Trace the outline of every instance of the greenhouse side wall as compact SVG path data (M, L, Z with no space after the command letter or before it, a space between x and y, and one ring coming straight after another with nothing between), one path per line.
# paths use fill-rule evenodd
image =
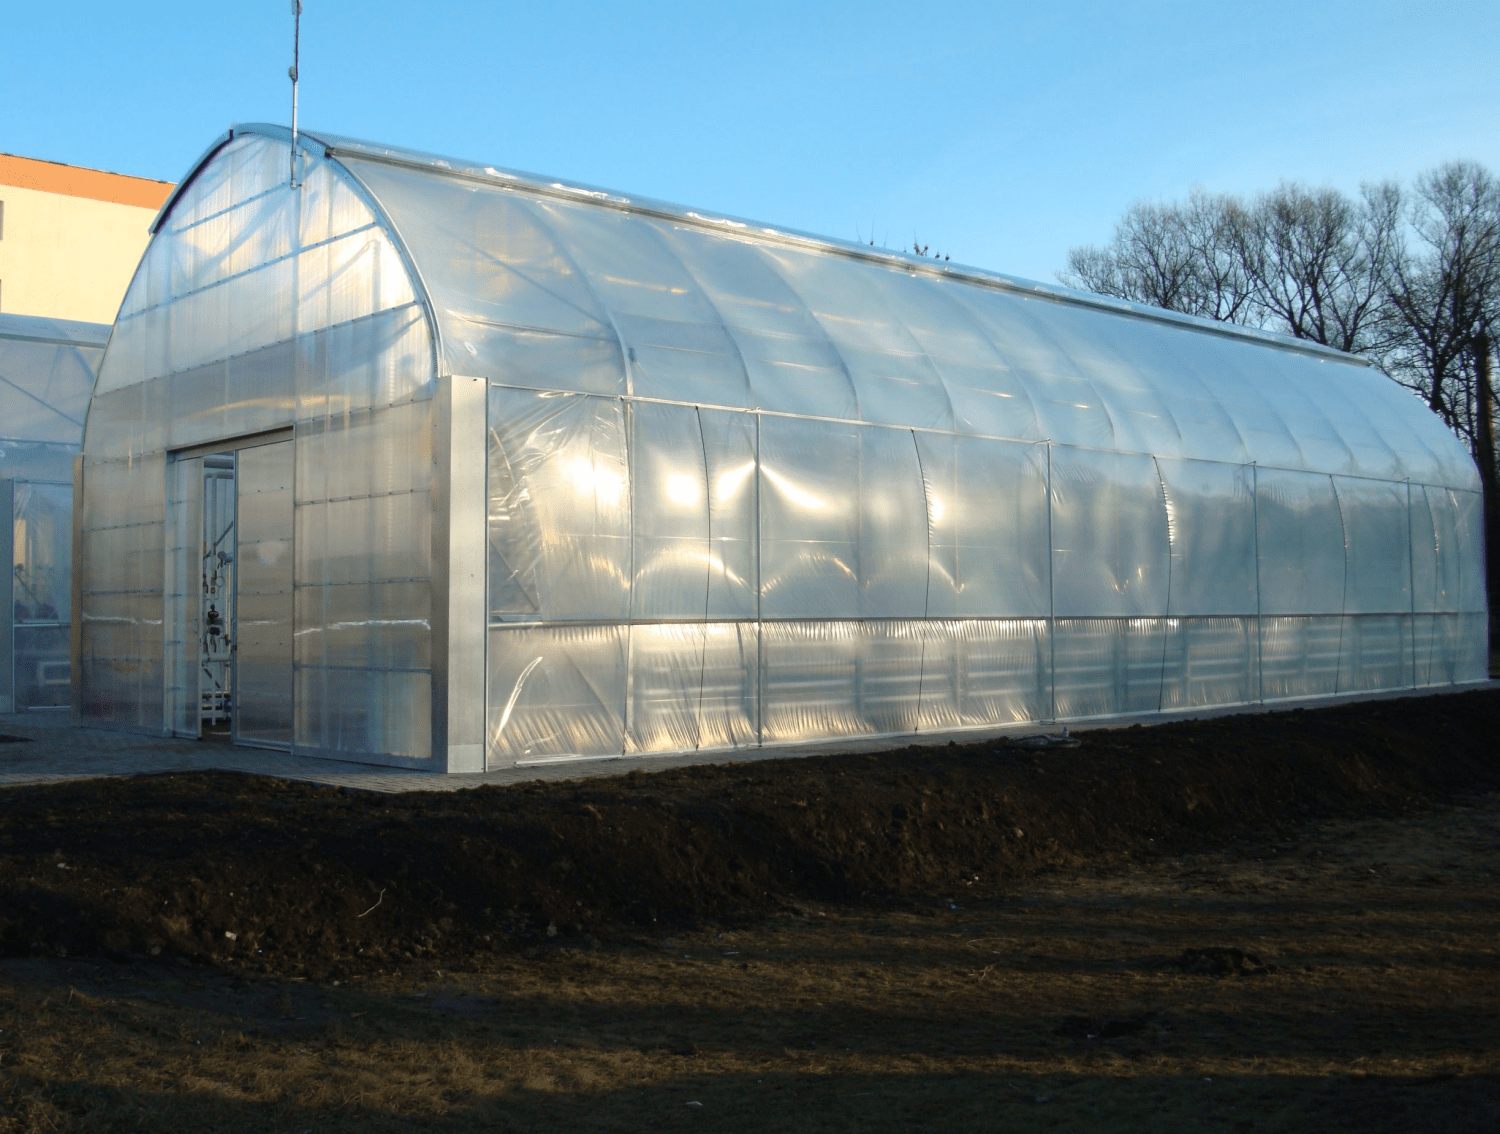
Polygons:
M490 378L487 710L489 763L718 748L1092 718L1483 679L1484 644L1475 469L1456 439L1409 394L1349 355L1083 296L447 159L334 139L334 152L389 211L423 276L452 366Z
M975 729L1028 721L1072 720L1435 685L1482 676L1484 646L1481 583L1473 569L1479 505L1474 493L1321 474L700 409L493 387L491 395L490 727L493 763Z
M248 545L239 667L260 719L242 740L311 753L425 763L432 755L432 401L436 367L430 325L399 251L361 191L332 163L306 153L297 191L288 187L288 145L282 140L246 134L222 146L171 201L127 294L90 411L85 449L80 545L80 713L87 720L151 732L198 733L201 685L198 539L192 495L214 453L232 453L244 466L242 506L286 511L287 533ZM265 454L285 436L290 460L276 465Z

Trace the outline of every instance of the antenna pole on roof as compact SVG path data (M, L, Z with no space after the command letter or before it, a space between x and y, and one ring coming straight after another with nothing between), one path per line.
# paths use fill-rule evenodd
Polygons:
M293 60L288 72L291 83L292 97L290 163L290 185L294 190L298 185L297 155L298 137L298 92L299 64L301 0L291 0L291 6L294 19Z

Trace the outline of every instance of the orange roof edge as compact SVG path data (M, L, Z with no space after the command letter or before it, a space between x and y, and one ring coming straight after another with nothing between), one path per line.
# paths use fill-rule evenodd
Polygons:
M0 154L0 186L11 186L152 209L159 208L173 190L172 183L7 154Z

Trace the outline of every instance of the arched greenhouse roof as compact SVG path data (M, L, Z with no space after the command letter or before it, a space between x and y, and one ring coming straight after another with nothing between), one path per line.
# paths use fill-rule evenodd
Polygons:
M736 409L1191 459L1203 459L1475 489L1478 478L1466 450L1419 400L1362 360L1319 346L968 268L896 254L573 184L324 134L300 135L310 177L324 163L351 183L398 248L414 293L430 314L436 375L478 375L502 385ZM235 128L207 152L162 210L158 226L225 145L250 135L287 144L284 128L248 124Z

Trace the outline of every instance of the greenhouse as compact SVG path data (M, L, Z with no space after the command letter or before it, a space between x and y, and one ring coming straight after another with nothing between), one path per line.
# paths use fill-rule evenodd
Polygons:
M71 560L74 463L82 442L84 417L110 328L96 324L17 315L0 315L0 542L0 557L11 564L5 575L7 594L0 617L0 712L67 708L70 702L69 634L72 594Z
M88 416L78 515L80 714L92 723L193 737L224 728L236 742L343 759L469 772L537 761L930 734L1483 681L1487 656L1478 480L1467 451L1418 400L1362 361L1326 349L976 271L559 182L345 139L249 125L216 141L164 206L110 342Z

